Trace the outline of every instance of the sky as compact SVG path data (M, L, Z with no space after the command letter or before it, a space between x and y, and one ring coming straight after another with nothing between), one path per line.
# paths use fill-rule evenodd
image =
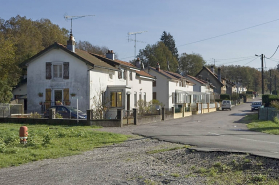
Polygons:
M279 50L275 53L276 49L279 44L279 16L278 12L279 0L143 0L139 1L131 0L50 0L46 1L30 0L0 0L0 18L6 20L19 15L35 21L44 18L48 19L54 24L56 24L63 28L70 30L71 24L70 20L65 20L64 16L72 16L95 15L79 18L73 20L73 35L77 41L87 41L94 45L107 47L115 52L120 60L127 61L133 60L140 49L144 49L148 44L152 45L157 43L160 39L163 31L170 33L174 38L179 54L185 53L189 54L193 53L200 54L209 65L234 65L249 66L261 70L261 58L254 56L263 54L267 57L264 62L264 70L276 67L279 61ZM135 49L135 42L128 39L128 33L138 33L129 35L129 39L137 40Z

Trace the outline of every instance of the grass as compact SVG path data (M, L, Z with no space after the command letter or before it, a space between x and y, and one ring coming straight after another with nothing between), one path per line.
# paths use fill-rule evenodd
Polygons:
M279 135L279 125L278 121L264 121L258 120L258 115L256 114L248 114L244 119L245 122L249 122L249 124L247 124L247 126L250 130L260 132L276 135Z
M45 159L56 158L73 155L79 154L85 151L90 150L94 148L121 142L127 140L129 136L111 133L95 131L93 126L60 126L38 125L24 125L28 127L28 135L27 144L19 144L19 128L23 125L15 124L0 124L0 168L13 166L17 166L21 164L27 163L31 161L35 161Z

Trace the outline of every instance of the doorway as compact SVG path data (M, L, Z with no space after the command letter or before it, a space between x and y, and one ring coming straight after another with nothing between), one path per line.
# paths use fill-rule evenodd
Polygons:
M54 90L54 98L55 102L60 101L58 102L62 102L62 99L63 95L62 90Z

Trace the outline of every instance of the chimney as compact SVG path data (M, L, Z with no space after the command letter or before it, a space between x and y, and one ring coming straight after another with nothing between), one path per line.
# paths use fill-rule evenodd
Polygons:
M221 83L221 68L218 68L218 79Z
M214 74L214 66L212 64L211 69L211 70Z
M159 63L157 63L156 68L157 71L160 71L160 67Z
M140 59L138 57L135 62L135 64L137 68L141 68L141 63L142 63Z
M106 54L106 58L113 60L114 60L114 55L113 50L108 50L108 52Z
M67 42L67 49L68 49L73 52L75 52L75 40L72 34L70 34L69 40Z

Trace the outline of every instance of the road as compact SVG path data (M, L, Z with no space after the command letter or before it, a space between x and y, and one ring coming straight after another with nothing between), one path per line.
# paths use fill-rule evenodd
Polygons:
M251 103L245 103L240 105L233 107L231 111L216 111L216 112L199 115L194 115L189 117L166 121L145 125L139 126L134 129L133 133L136 134L161 140L186 144L195 145L199 150L214 151L226 151L250 153L256 155L270 157L279 159L279 136L250 131L247 128L245 124L240 121L245 115L252 113L250 109Z

